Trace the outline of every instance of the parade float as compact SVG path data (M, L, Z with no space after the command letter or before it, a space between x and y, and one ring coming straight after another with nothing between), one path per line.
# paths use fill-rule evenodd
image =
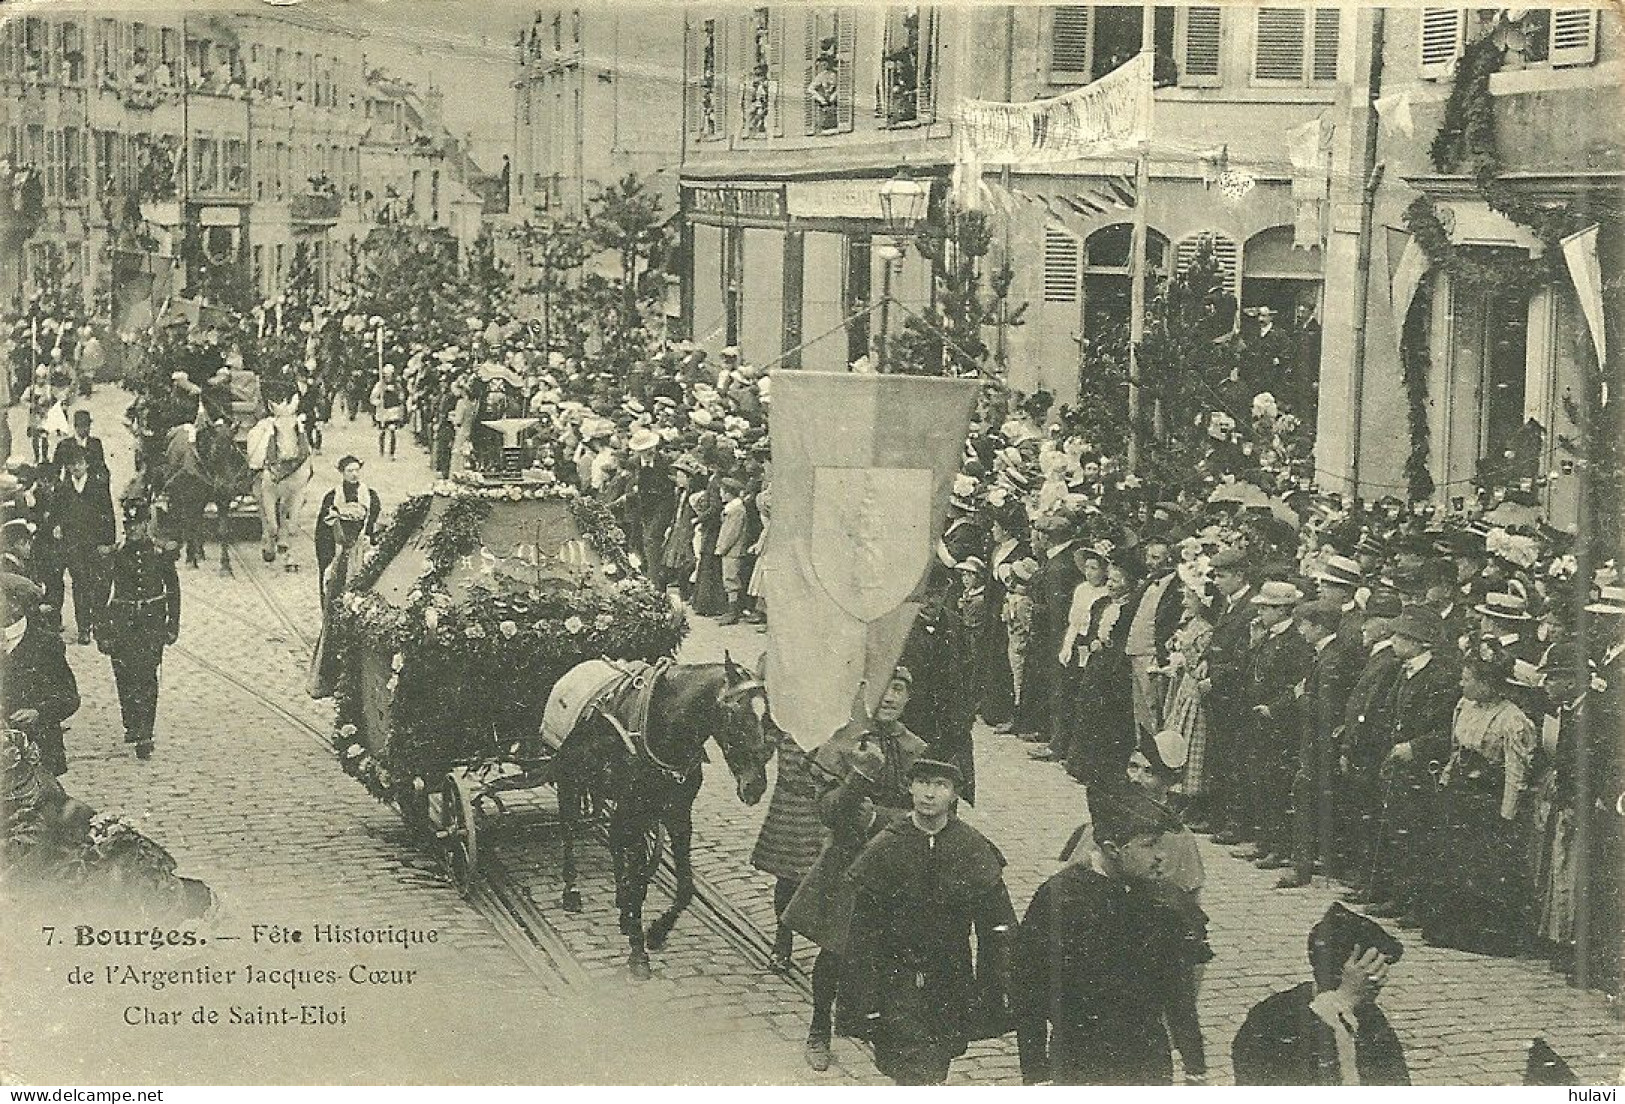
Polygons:
M527 467L520 449L504 448L500 471L459 472L399 506L370 556L331 605L324 636L336 710L334 749L345 771L381 800L394 803L411 826L450 851L450 869L461 883L472 875L474 807L481 793L545 785L551 749L540 738L543 709L560 676L588 660L651 662L674 654L686 631L685 616L630 563L620 529L607 509L537 467Z

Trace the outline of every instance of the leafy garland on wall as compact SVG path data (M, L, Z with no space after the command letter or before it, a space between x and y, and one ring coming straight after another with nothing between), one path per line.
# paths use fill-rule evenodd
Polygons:
M1429 149L1434 169L1447 174L1465 167L1487 207L1533 232L1542 247L1539 259L1517 250L1458 248L1431 198L1423 194L1410 203L1402 215L1407 229L1427 257L1432 271L1447 273L1457 286L1507 293L1531 293L1562 273L1561 239L1590 223L1563 203L1549 207L1530 200L1502 182L1503 165L1496 143L1494 102L1489 81L1503 64L1503 51L1490 34L1468 44L1456 66L1440 124ZM1430 436L1426 413L1427 379L1432 367L1426 341L1402 361L1409 404L1410 453L1405 468L1411 500L1429 498L1435 489L1429 472Z

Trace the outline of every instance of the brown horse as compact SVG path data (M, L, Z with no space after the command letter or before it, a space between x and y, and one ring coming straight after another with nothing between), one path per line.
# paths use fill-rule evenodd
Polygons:
M172 523L176 525L190 566L199 566L204 556L207 506L212 502L216 508L216 537L220 545L220 570L224 575L232 573L228 552L230 515L234 499L250 490L253 478L244 452L236 446L231 421L200 416L196 422L170 429L165 443L163 480L158 490L168 498Z
M631 695L619 696L582 717L556 754L554 769L562 843L563 909L577 912L581 907L573 855L573 832L588 803L607 813L621 931L630 940L629 971L639 981L651 976L647 948L660 949L694 893L691 863L692 807L702 783L705 742L714 738L736 780L736 795L747 805L758 803L766 787L766 764L773 751L764 684L725 656L723 664L654 666L644 674L653 680L643 732L627 705ZM648 887L660 860L662 830L670 841L677 882L673 904L644 931L642 913Z

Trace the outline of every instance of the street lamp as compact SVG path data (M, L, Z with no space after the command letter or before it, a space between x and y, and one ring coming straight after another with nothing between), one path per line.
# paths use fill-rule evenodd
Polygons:
M883 262L876 371L883 373L886 369L892 272L904 255L903 249L916 226L924 219L928 204L928 189L913 177L905 167L879 187L879 199L883 224L886 231L897 240L883 246L877 251Z
M926 187L910 175L908 169L904 168L881 186L879 197L883 222L888 233L904 238L910 235L915 227L925 217L928 200L928 193Z

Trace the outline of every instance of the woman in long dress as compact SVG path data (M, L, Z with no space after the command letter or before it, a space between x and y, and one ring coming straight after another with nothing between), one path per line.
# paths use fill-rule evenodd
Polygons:
M1530 807L1530 769L1539 737L1531 719L1507 697L1507 681L1512 675L1510 660L1469 658L1461 676L1462 696L1454 713L1451 754L1440 780L1442 853L1452 857L1437 870L1423 935L1431 943L1480 953L1512 954L1523 948L1531 891L1524 858Z
M1212 636L1213 621L1206 579L1189 564L1179 569L1184 618L1171 640L1165 672L1171 677L1164 705L1165 728L1177 731L1187 742L1188 758L1179 788L1185 802L1184 815L1198 827L1207 823L1205 761L1208 715L1198 686L1206 676L1205 652Z
M1113 560L1106 570L1106 596L1093 604L1088 636L1077 642L1077 647L1085 650L1072 716L1073 736L1066 759L1068 773L1084 784L1114 783L1123 778L1136 741L1126 643L1130 619L1125 603L1135 580L1128 563Z

